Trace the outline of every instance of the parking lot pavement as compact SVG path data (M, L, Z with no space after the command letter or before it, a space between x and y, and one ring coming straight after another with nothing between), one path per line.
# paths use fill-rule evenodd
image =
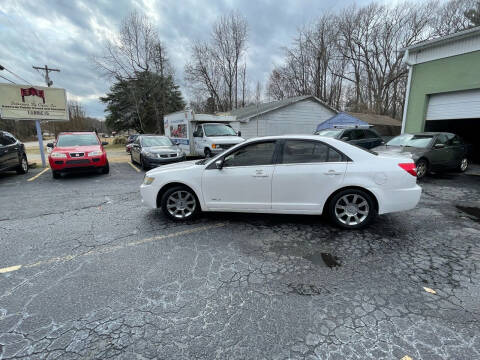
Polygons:
M80 175L54 180L48 171L31 181L26 181L39 173L39 169L25 176L0 175L0 359L22 358L35 359L151 358L326 359L476 359L480 358L480 182L478 176L446 175L426 178L422 183L424 191L420 205L413 211L379 217L368 230L345 231L334 228L318 217L233 214L209 214L184 224L168 221L160 212L142 207L138 189L144 175L126 163L113 163L109 175Z

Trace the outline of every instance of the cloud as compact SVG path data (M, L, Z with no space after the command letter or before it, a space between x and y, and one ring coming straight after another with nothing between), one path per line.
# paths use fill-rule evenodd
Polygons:
M168 52L170 59L176 70L176 79L184 93L186 88L183 78L183 70L188 58L191 45L197 41L209 39L212 26L219 16L235 9L245 16L249 25L249 37L247 75L252 84L258 80L265 84L274 65L281 61L283 52L282 48L291 44L298 28L326 12L334 12L350 4L352 0L305 0L301 1L273 0L240 1L228 0L206 1L186 0L165 0L65 1L61 0L39 1L30 0L14 1L2 0L0 7L0 40L2 44L0 55L0 64L37 86L45 83L41 74L33 69L31 65L48 66L61 69L60 73L50 74L55 86L67 89L69 98L81 101L89 116L104 118L104 105L97 99L108 91L111 83L97 72L92 63L92 57L100 54L105 40L114 38L122 18L134 10L145 13L154 24ZM8 76L16 82L21 83L20 79Z

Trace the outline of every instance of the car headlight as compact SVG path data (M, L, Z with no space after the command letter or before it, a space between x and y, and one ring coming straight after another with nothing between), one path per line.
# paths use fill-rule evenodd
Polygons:
M155 154L154 154L150 152L145 152L147 151L143 152L143 155L147 157L155 157Z
M53 152L49 155L53 158L66 158L67 156L66 154L57 152Z
M145 176L144 179L143 184L146 185L150 185L155 179L154 177Z
M89 151L88 156L98 156L102 155L102 151L92 151L94 152L90 152Z

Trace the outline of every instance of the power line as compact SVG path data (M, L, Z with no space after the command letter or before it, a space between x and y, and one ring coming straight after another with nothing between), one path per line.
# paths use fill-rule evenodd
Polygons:
M6 70L6 71L10 73L16 77L29 84L33 86L33 84L32 84L28 81L24 79L10 70L5 67L0 65L0 69Z
M16 83L9 79L1 75L0 76L0 77L8 81L13 84L17 84Z

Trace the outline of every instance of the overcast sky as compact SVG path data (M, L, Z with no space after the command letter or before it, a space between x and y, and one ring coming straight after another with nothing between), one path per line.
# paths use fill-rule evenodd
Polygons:
M274 65L281 63L283 56L282 47L290 45L299 26L312 21L324 12L334 12L353 3L364 4L369 0L245 0L241 1L229 0L90 0L49 0L0 0L0 64L35 85L44 85L42 74L32 69L32 65L60 68L62 72L51 75L55 87L67 88L69 99L78 100L84 105L89 116L104 118L104 105L97 99L108 91L111 83L95 70L91 63L91 57L101 53L104 42L116 32L122 19L135 9L146 14L155 26L168 51L170 59L176 70L176 80L184 92L183 70L192 42L208 38L213 24L219 16L233 10L238 10L247 18L249 29L247 76L252 81L260 80L265 83ZM24 82L3 70L0 74L18 83ZM387 4L392 1L380 1ZM189 95L184 93L187 101Z

